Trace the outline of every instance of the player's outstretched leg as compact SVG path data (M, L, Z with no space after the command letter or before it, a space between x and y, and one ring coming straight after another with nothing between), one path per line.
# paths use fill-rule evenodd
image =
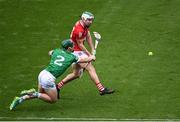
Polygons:
M25 90L21 91L20 95L22 96L25 95L30 95L36 92L37 91L33 88L32 88L28 90Z
M15 97L10 106L10 110L13 110L19 103L20 105L20 97Z

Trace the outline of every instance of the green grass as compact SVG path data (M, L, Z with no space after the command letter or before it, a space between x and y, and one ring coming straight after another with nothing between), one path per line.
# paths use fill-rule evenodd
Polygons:
M59 0L0 0L0 48L1 46L0 56L0 120L17 120L17 117L27 117L64 118L98 118L131 119L180 119L180 95L179 91L180 87L180 41L180 0L67 0L63 1ZM34 87L37 88L37 78L38 74L49 62L48 51L54 48L59 47L61 40L68 38L72 28L81 13L87 10L95 14L95 20L90 30L99 32L102 36L102 40L97 50L97 59L94 63L98 74L103 84L116 90L114 95L100 96L96 88L89 78L86 72L83 77L74 81L63 88L61 92L61 99L55 104L50 104L37 100L28 101L17 107L16 111L9 111L9 106L15 95L18 95L21 90ZM154 56L148 56L149 51L153 52ZM62 79L69 71L67 71L58 81Z

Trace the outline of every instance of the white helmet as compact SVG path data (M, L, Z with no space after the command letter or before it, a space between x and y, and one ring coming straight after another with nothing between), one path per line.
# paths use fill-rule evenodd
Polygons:
M91 13L86 11L82 13L84 14L81 15L81 19L86 19L84 20L90 19L94 19L94 15Z

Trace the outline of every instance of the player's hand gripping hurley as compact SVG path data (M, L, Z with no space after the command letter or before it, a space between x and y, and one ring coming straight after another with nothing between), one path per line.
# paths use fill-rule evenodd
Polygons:
M95 48L93 52L94 57L96 54L96 50L98 45L101 38L101 35L97 32L93 32L95 39L95 43L94 48ZM85 69L84 67L80 72L80 78L81 78ZM86 66L90 63L87 63L85 67L88 67Z

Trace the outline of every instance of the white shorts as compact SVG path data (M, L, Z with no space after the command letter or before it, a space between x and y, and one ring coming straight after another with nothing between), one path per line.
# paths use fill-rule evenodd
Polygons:
M73 54L79 58L81 57L82 58L87 58L89 56L83 51L74 51Z
M79 58L88 58L88 55L83 51L74 51L73 54ZM79 65L83 68L84 68L89 64L87 63L79 63Z
M47 89L56 89L55 81L56 79L51 73L46 70L42 70L39 75L38 78L39 82L39 86L40 84L42 88Z

